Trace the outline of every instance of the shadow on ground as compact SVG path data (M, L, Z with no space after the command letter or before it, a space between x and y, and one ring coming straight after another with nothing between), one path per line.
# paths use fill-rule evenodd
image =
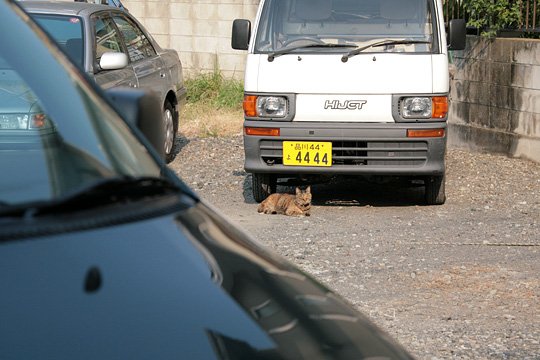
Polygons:
M176 157L182 150L183 148L189 144L190 140L187 138L183 136L177 136L175 139L173 146L172 154L171 159L169 162L173 161Z
M425 205L424 196L424 188L423 184L417 184L402 180L397 180L385 183L378 183L370 182L358 177L335 177L325 183L313 184L311 191L313 195L312 205L317 206L364 206L381 207L410 206ZM252 192L251 175L244 173L243 194L244 202L248 204L256 204ZM295 190L295 186L283 186L279 185L276 192L283 193L289 193L293 194Z

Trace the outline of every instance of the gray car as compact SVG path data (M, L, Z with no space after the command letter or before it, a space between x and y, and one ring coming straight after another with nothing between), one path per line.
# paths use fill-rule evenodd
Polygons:
M163 114L162 119L165 129L164 151L167 161L173 160L174 152L174 143L179 124L179 111L186 98L186 91L183 80L182 66L176 51L161 48L153 38L135 18L127 12L110 6L78 2L48 2L26 1L20 3L31 15L56 41L69 57L97 82L103 88L124 87L141 88L155 92L161 100Z

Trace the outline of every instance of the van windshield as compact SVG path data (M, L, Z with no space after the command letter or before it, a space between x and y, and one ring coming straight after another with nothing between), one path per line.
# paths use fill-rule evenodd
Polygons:
M311 46L302 49L302 45L324 44L335 44L355 46L363 46L383 40L411 40L407 43L368 48L364 52L434 52L438 47L433 31L436 27L431 0L266 0L256 36L255 53L268 53L288 48L299 48L295 51L343 52L343 47Z

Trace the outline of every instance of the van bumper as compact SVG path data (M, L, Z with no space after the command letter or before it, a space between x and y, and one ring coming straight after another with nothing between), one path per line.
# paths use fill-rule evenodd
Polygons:
M250 173L265 173L286 175L321 174L413 176L441 175L445 174L445 157L447 137L447 129L446 122L414 123L333 123L250 121L246 120L243 127L266 128L280 128L280 136L256 136L244 134L245 170ZM332 142L332 167L307 166L293 166L283 165L283 141ZM408 130L432 130L434 129L444 129L444 136L438 137L412 138L407 136Z

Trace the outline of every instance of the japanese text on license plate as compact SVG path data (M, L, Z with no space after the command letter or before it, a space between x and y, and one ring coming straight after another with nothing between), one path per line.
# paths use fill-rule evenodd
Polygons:
M304 166L332 166L332 142L306 142L284 141L283 144L283 165Z

